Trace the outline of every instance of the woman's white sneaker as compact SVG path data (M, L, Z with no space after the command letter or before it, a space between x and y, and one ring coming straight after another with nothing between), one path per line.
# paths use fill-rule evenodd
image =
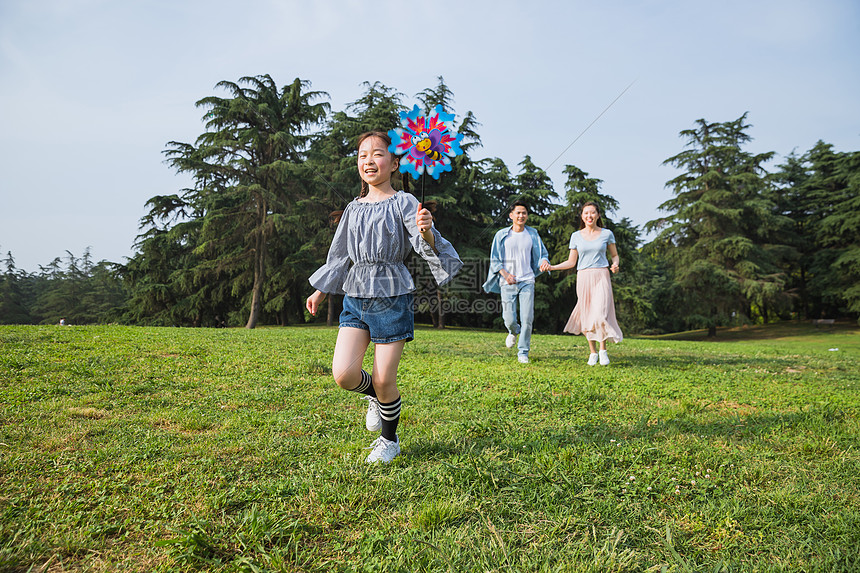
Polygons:
M607 351L605 350L600 350L599 353L599 361L600 365L605 366L609 364L610 362Z
M591 353L589 356L588 363L587 361L588 366L593 366L597 364L598 360L598 354L596 353Z
M391 441L381 436L370 445L368 449L372 449L366 460L367 463L378 463L376 462L389 463L400 454L399 436L396 441Z

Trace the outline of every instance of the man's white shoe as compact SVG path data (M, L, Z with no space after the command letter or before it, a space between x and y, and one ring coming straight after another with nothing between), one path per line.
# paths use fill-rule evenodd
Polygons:
M527 364L529 363L529 359L528 356L522 355L518 355L518 360L520 363Z
M366 415L366 427L368 431L378 431L382 428L379 404L378 400L371 396L365 396L361 398L368 401L368 409Z
M378 463L376 462L389 463L400 454L399 438L395 441L391 441L381 436L370 445L369 449L373 449L366 459L366 463Z
M587 362L588 366L593 366L597 364L598 360L598 354L596 353L591 353Z
M513 334L508 334L505 341L505 344L507 348L512 348L515 344L516 340L516 336Z
M600 365L604 366L609 364L610 362L607 351L605 350L600 350L599 353L599 361Z

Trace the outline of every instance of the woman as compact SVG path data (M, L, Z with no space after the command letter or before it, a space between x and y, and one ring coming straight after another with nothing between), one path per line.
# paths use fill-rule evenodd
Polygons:
M565 270L577 266L577 302L563 331L575 334L585 334L590 349L589 366L599 363L604 366L610 363L606 347L606 340L610 339L617 343L624 339L616 319L613 295L609 272L618 273L619 261L614 234L601 226L599 207L595 202L586 202L582 209L580 217L580 229L571 235L569 260L555 266L546 262L541 265L541 271ZM606 255L607 251L611 259L611 265Z

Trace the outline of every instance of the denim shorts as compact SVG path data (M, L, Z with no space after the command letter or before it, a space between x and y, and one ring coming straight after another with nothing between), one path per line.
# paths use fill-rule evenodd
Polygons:
M356 298L345 295L343 299L343 309L339 319L340 327L360 328L369 331L372 342L380 344L390 343L402 340L411 341L414 337L414 325L413 296L410 292L399 296L379 298Z

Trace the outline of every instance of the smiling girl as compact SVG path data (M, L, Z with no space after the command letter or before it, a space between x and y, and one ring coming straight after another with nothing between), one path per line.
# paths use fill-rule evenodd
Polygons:
M448 283L463 265L452 245L442 237L432 224L432 215L410 194L395 190L391 184L391 176L399 167L399 159L387 150L392 140L383 132L368 132L359 137L357 164L362 183L360 196L348 204L341 217L325 263L308 280L317 290L307 299L306 308L314 316L327 293L344 294L340 325L334 353L332 371L336 383L342 388L364 394L368 402L366 426L369 431L380 431L381 435L372 443L366 462L389 462L400 453L400 441L396 433L401 411L401 398L396 379L397 370L405 344L413 339L414 324L413 299L414 282L403 262L412 249L427 261L439 286ZM371 374L362 369L362 361L370 342L374 343L374 360Z
M601 226L599 206L593 202L586 202L582 209L580 217L580 228L571 235L569 246L570 252L568 261L553 266L547 262L541 266L541 271L577 268L576 290L577 302L564 329L565 333L585 334L590 349L589 366L599 363L604 366L610 363L606 347L606 340L610 339L617 343L623 339L621 330L617 323L609 271L617 274L620 261L613 232ZM611 265L606 255L607 251L611 259Z

